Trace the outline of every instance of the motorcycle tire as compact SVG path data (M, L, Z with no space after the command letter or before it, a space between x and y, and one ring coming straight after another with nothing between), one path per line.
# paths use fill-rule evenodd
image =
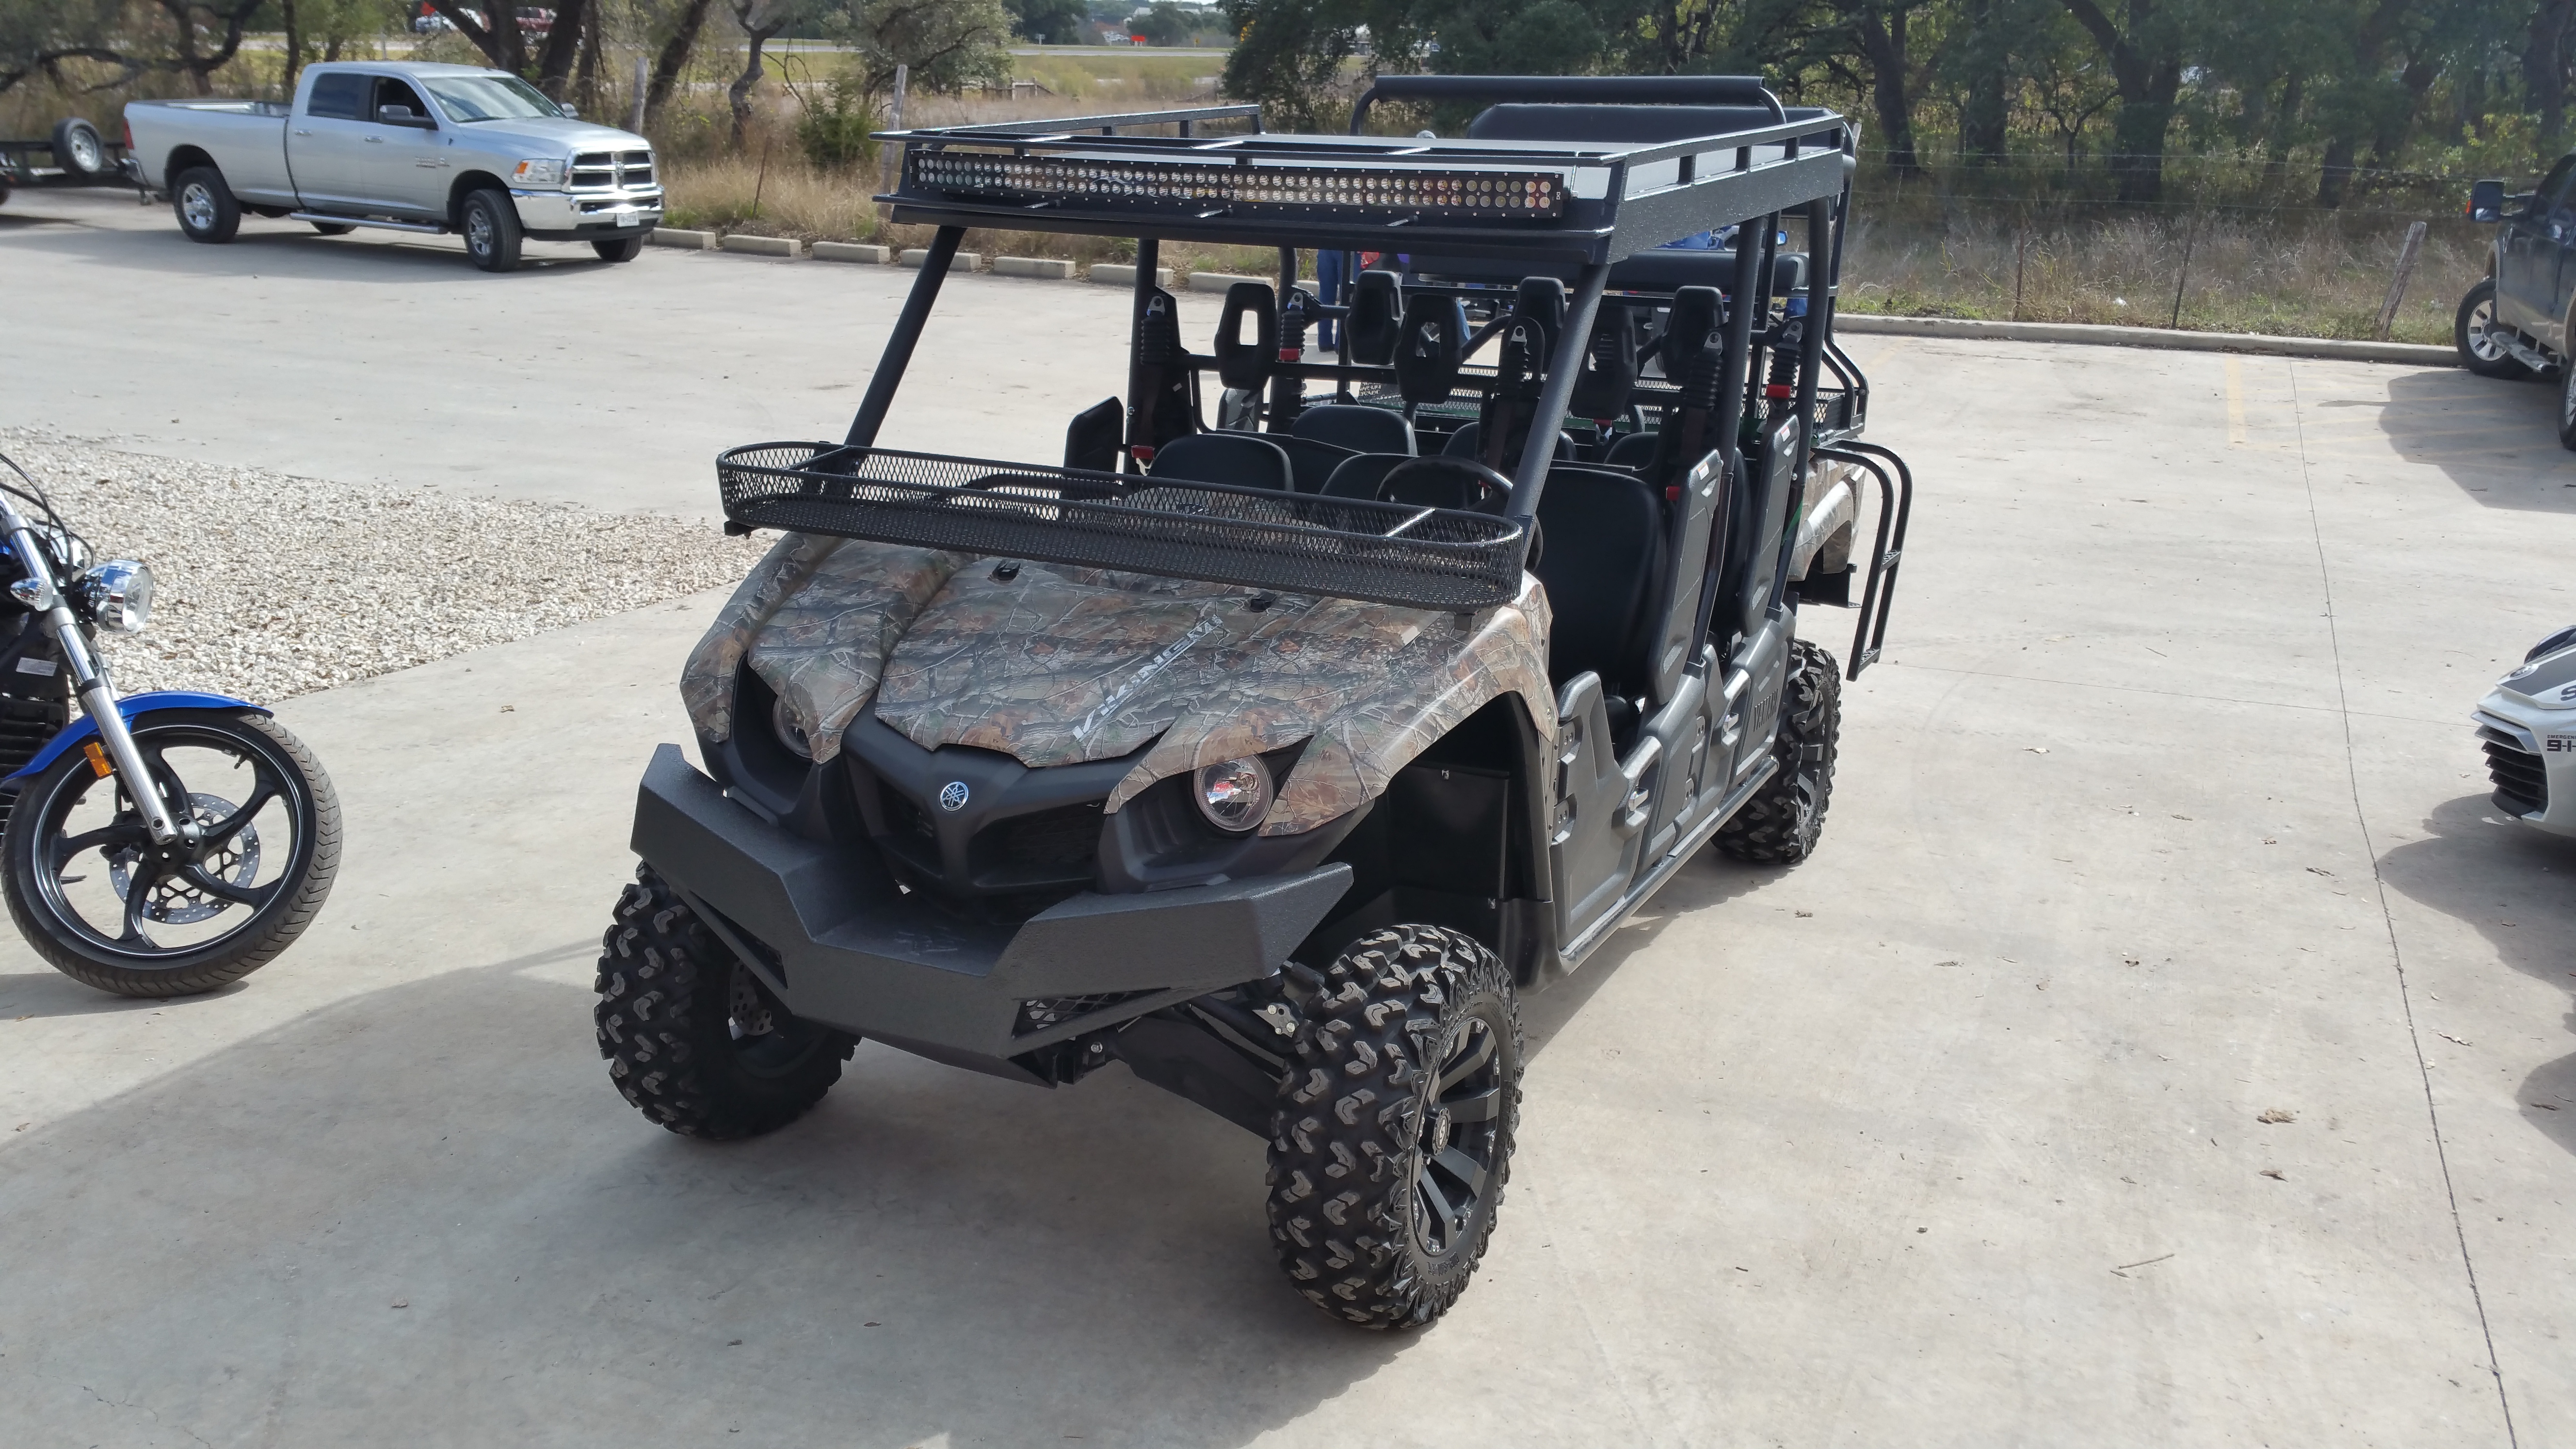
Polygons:
M310 750L268 716L251 711L169 710L147 713L131 725L137 749L153 770L166 806L195 820L198 842L156 846L95 740L67 751L35 779L23 783L0 839L0 884L14 925L48 964L89 986L119 995L158 998L204 993L235 982L274 959L310 926L330 892L342 843L336 792Z

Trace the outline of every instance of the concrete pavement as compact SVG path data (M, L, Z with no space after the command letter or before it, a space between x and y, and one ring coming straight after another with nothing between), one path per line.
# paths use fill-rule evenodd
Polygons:
M1494 1252L1458 1311L1423 1335L1363 1338L1316 1316L1276 1278L1261 1225L1258 1142L1116 1071L1053 1094L981 1079L866 1045L817 1114L768 1140L710 1148L651 1130L612 1091L588 1038L587 962L620 879L633 783L651 743L684 734L671 683L709 595L290 702L282 713L334 770L351 825L344 880L313 935L242 987L202 1001L126 1004L86 992L0 942L0 1355L0 1443L1135 1444L2554 1444L2576 1437L2565 1205L2576 1188L2573 848L2495 820L2465 711L2533 639L2576 616L2562 581L2576 466L2551 437L2549 389L2393 366L1869 337L1878 439L1906 452L1924 485L1888 660L1847 691L1842 767L1821 854L1791 872L1697 862L1571 981L1532 1000L1524 1135ZM386 386L384 429L267 414L283 386L359 386L307 337L285 382L173 375L242 341L147 311L158 267L236 255L118 229L0 228L0 266L38 270L26 419L89 432L73 375L233 390L208 424L119 423L157 449L288 449L248 460L370 478L462 459L456 479L595 501L561 421L654 371L624 338L576 327L549 368L494 345L590 309L703 320L708 295L807 318L852 309L831 336L862 369L893 306L866 271L686 256L491 280L449 257L270 242L259 278L201 269L189 285L209 310L408 308L408 347L448 363L430 407ZM846 409L726 380L621 418L629 505L696 509L713 447ZM984 388L1025 399L1033 456L1110 378L1037 364L1057 319L1119 301L1091 288L960 277L957 334L998 360ZM829 356L812 326L691 338L743 358ZM77 330L61 281L95 273L143 290ZM563 404L514 418L494 405L524 382Z

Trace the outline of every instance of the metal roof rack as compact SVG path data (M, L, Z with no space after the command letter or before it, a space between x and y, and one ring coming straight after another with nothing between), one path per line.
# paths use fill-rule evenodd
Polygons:
M1286 134L1260 131L1257 106L1230 106L885 132L877 138L903 147L902 179L886 200L897 223L1185 240L1224 244L1424 252L1603 265L1697 232L1840 195L1854 134L1845 119L1827 110L1706 136L1656 142L1444 139ZM1236 135L1199 135L1201 122L1246 119L1255 129ZM1385 79L1371 95L1410 90ZM1130 134L1147 126L1172 128L1175 134Z

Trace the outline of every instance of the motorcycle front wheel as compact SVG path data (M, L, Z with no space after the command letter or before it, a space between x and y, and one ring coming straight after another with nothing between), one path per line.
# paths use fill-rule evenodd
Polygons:
M250 712L177 710L149 713L131 727L136 744L173 815L194 822L194 839L157 846L118 777L104 770L105 754L75 747L20 790L0 842L0 880L14 924L46 962L87 985L120 995L157 998L208 992L240 979L276 957L311 924L329 893L340 849L340 812L329 780L307 747L267 716Z

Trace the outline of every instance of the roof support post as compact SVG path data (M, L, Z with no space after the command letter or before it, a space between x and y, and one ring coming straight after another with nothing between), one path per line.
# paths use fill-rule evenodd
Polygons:
M1803 501L1804 482L1814 447L1816 400L1824 351L1830 333L1834 293L1826 278L1838 258L1841 239L1833 201L1821 197L1806 203L1806 243L1810 259L1803 296L1805 303L1796 388L1792 404L1800 421L1792 486ZM1789 584L1788 574L1800 521L1795 513L1780 543L1778 564L1774 574L1772 604L1781 603Z
M1158 287L1159 259L1159 238L1138 237L1131 309L1130 348L1126 402L1129 430L1120 453L1120 471L1143 471L1143 466L1135 461L1135 448L1152 446L1151 436L1136 436L1135 422L1147 386L1141 354L1146 314Z
M1522 451L1507 509L1507 514L1527 528L1534 519L1549 468L1554 461L1555 441L1567 414L1571 391L1582 369L1609 270L1607 263L1586 263L1578 273L1563 330L1548 364L1546 377Z
M938 229L902 309L845 440L852 447L873 446L946 275L958 251L965 228L946 225Z

